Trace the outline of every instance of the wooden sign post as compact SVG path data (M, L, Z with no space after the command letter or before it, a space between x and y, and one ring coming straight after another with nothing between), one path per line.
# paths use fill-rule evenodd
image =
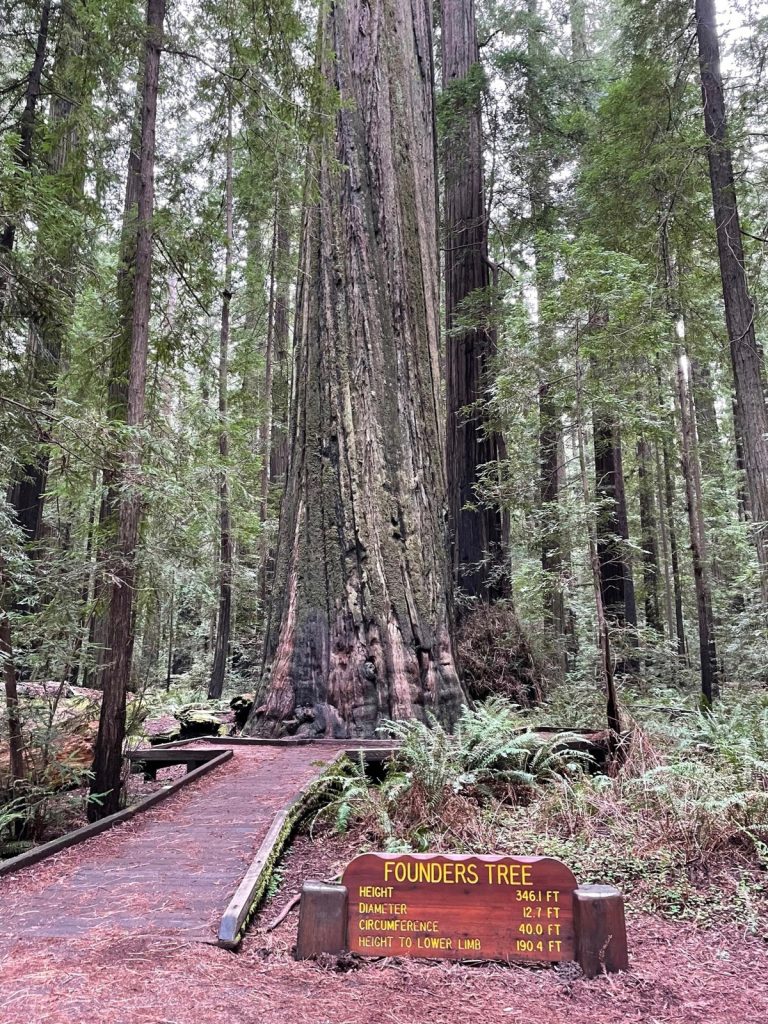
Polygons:
M544 857L365 854L354 859L345 870L340 887L306 883L302 897L297 954L302 959L322 951L338 953L343 949L362 956L407 956L452 959L563 961L578 960L587 976L628 967L622 897L617 890L604 886L585 886L580 889L572 871L559 861Z

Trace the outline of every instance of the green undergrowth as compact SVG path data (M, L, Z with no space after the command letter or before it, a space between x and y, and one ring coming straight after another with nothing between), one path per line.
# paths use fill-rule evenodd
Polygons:
M567 862L581 882L613 883L624 892L631 912L645 911L707 925L732 921L756 934L768 934L768 696L761 691L728 691L711 714L705 715L681 692L657 691L631 694L625 705L630 734L628 758L620 770L598 771L583 752L570 746L579 738L569 734L536 735L536 725L554 725L561 712L558 695L535 711L522 711L499 697L464 712L455 736L449 736L435 723L388 723L386 728L400 740L400 750L380 785L370 786L363 763L349 764L335 799L323 812L340 832L354 826L362 830L366 847L391 851L444 851L550 855ZM569 687L570 727L596 721L593 716L577 718L580 702ZM583 704L591 709L591 694Z

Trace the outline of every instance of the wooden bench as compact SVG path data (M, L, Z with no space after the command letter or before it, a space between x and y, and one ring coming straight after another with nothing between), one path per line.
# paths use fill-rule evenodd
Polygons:
M131 766L131 772L143 772L145 781L156 779L158 769L181 764L187 765L185 770L189 773L219 755L220 751L215 748L207 749L179 748L155 748L136 750L127 752L125 756Z

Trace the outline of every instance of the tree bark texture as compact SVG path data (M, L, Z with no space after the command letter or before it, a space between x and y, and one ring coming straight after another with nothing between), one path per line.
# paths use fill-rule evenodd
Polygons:
M495 349L495 334L488 322L490 312L488 246L482 156L481 95L474 0L442 0L442 43L443 97L446 125L444 144L445 208L445 299L446 321L447 479L455 583L466 596L489 601L501 595L505 588L502 572L505 533L502 511L477 493L482 467L504 456L503 438L488 421L484 408L487 396L486 379Z
M768 432L768 411L765 403L763 354L755 335L755 307L748 290L741 231L720 64L719 38L717 33L715 0L696 0L695 11L705 128L709 143L708 158L726 322L735 388L735 423L737 436L740 441L752 519L755 525L755 541L762 572L763 600L768 602Z
M282 506L276 575L269 612L265 656L271 670L266 698L245 728L269 734L372 735L382 718L426 718L429 711L448 726L455 721L464 695L454 665L448 615L449 578L444 520L446 500L440 394L436 190L433 103L431 8L424 0L351 0L331 6L321 30L321 68L327 80L340 94L334 136L317 143L310 156L313 186L305 212L296 322L297 395L287 484Z
M117 533L112 569L113 581L110 594L107 642L110 660L105 669L98 735L95 745L91 794L100 800L89 802L89 817L96 819L113 813L119 808L122 750L125 733L125 700L130 677L135 633L133 609L141 509L140 489L141 447L138 433L144 422L152 274L152 222L154 203L155 136L159 71L166 0L148 0L140 148L135 273L133 277L132 331L128 380L126 425L132 433L124 449L116 482L119 495Z

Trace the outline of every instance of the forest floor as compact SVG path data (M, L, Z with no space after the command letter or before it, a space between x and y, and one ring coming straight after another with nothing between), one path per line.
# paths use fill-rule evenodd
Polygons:
M569 966L469 965L386 959L295 963L292 957L298 913L294 908L277 928L268 928L307 878L333 879L357 850L357 836L335 837L325 834L297 838L276 876L277 889L266 903L237 955L204 943L115 933L98 928L67 938L17 939L0 944L0 1017L2 1024L133 1024L278 1024L455 1024L467 1021L488 1024L591 1024L603 1020L618 1024L764 1024L768 1019L768 949L764 940L748 936L731 926L707 930L630 911L628 923L631 969L628 973L587 981L575 977Z

